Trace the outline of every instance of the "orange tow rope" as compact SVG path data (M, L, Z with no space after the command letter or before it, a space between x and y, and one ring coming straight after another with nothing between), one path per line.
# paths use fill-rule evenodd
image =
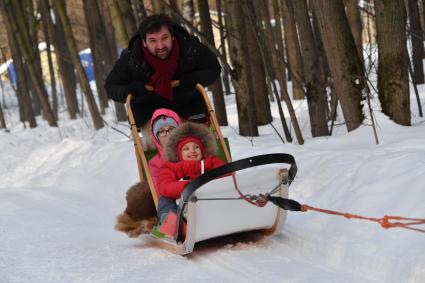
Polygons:
M342 216L349 219L353 218L356 219L366 220L379 223L383 228L387 229L396 227L401 228L408 229L420 232L425 233L425 229L415 228L410 226L416 225L420 225L425 224L425 219L413 218L409 218L397 216L390 216L386 215L382 218L378 218L366 217L358 215L336 211L317 208L305 204L301 206L301 211L305 212L310 210L311 211L315 211L323 213L335 215ZM395 219L401 222L394 222Z

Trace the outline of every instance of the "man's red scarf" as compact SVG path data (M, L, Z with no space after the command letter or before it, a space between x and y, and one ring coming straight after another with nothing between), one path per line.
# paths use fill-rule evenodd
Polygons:
M176 71L178 63L179 53L179 44L177 40L173 39L172 49L170 53L168 58L163 60L158 58L149 51L146 47L142 45L145 58L149 64L153 69L156 72L151 76L149 84L153 86L156 93L161 96L171 101L173 97L173 92L171 84L172 79Z

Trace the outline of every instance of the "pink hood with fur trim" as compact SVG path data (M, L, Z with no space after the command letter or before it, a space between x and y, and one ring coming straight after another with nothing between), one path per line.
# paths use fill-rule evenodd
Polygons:
M153 113L152 118L150 124L150 131L153 140L158 152L148 163L150 172L152 177L155 188L157 188L157 179L159 175L159 171L161 166L163 162L163 154L164 150L160 144L159 141L153 132L153 123L158 117L163 116L171 117L176 121L178 125L182 124L181 120L177 113L171 110L163 108L159 108ZM157 189L158 198L160 197Z

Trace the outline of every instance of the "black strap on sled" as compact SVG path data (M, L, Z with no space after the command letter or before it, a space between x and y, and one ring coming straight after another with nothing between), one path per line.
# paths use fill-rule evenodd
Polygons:
M263 165L281 163L290 164L288 175L288 185L290 185L296 176L297 168L295 160L293 156L289 154L279 153L274 154L267 154L255 156L235 161L224 165L209 171L190 182L186 187L182 194L182 202L181 200L177 211L178 227L175 237L177 242L181 242L181 233L183 225L182 217L184 208L195 192L198 189L205 184L217 178L227 174L249 168Z

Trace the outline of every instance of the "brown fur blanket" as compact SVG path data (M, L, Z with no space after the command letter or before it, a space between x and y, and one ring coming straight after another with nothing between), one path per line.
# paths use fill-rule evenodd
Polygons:
M128 189L126 196L127 206L124 212L117 216L117 222L115 226L116 230L126 233L130 237L136 237L143 233L149 233L157 222L156 210L149 187L146 183L142 182L143 183L137 183Z

